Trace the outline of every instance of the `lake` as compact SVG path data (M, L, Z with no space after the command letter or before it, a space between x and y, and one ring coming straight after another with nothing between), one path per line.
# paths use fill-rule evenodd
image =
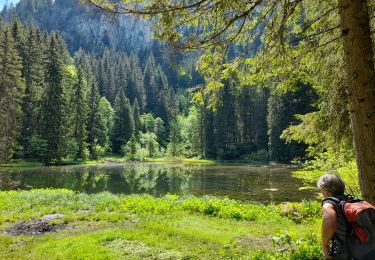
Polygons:
M145 193L160 197L168 193L172 194L202 196L206 195L223 196L244 201L271 202L298 201L316 199L317 190L299 189L305 185L301 180L292 176L290 168L257 167L243 164L221 164L193 165L149 163L126 163L124 164L83 165L69 166L41 167L24 169L17 168L0 168L0 190L44 188L65 188L80 192L95 193L106 191L118 194L140 194Z

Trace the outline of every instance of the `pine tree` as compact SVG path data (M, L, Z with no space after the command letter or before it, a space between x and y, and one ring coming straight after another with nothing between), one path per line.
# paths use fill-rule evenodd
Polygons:
M121 153L121 147L128 142L133 134L134 130L134 125L133 112L130 103L123 90L121 89L116 98L114 108L114 124L112 132L112 147L114 153Z
M197 111L197 116L196 123L193 127L193 131L194 133L193 138L194 142L193 149L194 147L199 157L201 157L201 158L205 156L204 151L204 122L205 124L204 120L203 109L205 109L201 106L198 106Z
M95 152L95 146L97 142L98 137L100 133L99 120L98 112L100 99L99 90L95 79L92 75L88 75L88 82L89 86L88 97L88 112L87 133L88 133L87 137L87 141L89 150L92 157L96 157Z
M255 104L254 118L255 124L255 143L257 151L264 150L268 150L268 138L267 129L268 131L267 118L268 104L269 90L264 88L262 89L257 89Z
M38 32L36 28L32 26L27 28L27 33L25 41L23 57L23 68L22 72L25 80L25 95L23 101L22 107L24 115L22 135L21 142L25 151L28 151L28 141L31 136L37 132L37 118L41 100L43 84L43 57L42 53L44 49L44 46L38 38Z
M215 140L215 130L214 126L215 120L215 116L213 112L209 109L205 108L204 111L203 116L205 124L204 133L203 140L204 138L204 153L206 157L211 158L216 158L217 156L217 150Z
M133 106L133 110L134 126L134 136L137 137L138 137L140 129L140 110L138 102L138 99L135 99Z
M64 93L62 85L63 73L62 55L59 48L58 39L58 35L54 34L49 39L48 48L45 55L46 59L44 66L45 70L45 91L41 109L42 116L41 129L42 127L41 133L43 139L47 140L48 144L48 152L43 160L47 164L49 164L56 160L60 159L62 155L62 143L64 135L64 114L65 104Z
M175 121L171 121L170 123L170 127L169 140L168 149L171 155L174 156L180 155L181 151L181 126Z
M77 81L72 92L71 105L70 103L71 113L71 118L70 122L71 122L70 126L72 130L72 136L75 140L78 147L78 152L76 156L78 158L85 158L85 153L84 153L86 145L85 140L86 142L86 134L87 112L87 97L86 95L87 91L86 84L84 81L82 69L78 67L77 74Z
M17 18L14 18L12 25L12 36L14 40L16 50L18 51L20 57L23 57L24 51L24 45L25 41L24 28L21 23Z
M268 124L269 134L269 151L271 160L281 162L287 163L295 157L302 158L305 156L305 151L307 147L305 144L293 141L287 144L282 140L280 136L287 127L298 123L294 116L296 114L305 114L314 110L313 104L316 99L316 93L309 84L302 83L297 79L291 86L294 90L289 92L281 93L274 90L271 94L269 100Z
M11 34L7 28L0 31L0 73L1 71L0 80L0 161L4 161L9 160L12 156L16 147L22 115L21 105L24 92L24 83L21 77L21 72L22 66L20 57L19 57L15 48L15 44Z
M154 111L157 93L157 88L155 80L156 75L156 65L155 60L152 54L148 56L143 74L143 80L145 89L146 97L146 112L150 112Z

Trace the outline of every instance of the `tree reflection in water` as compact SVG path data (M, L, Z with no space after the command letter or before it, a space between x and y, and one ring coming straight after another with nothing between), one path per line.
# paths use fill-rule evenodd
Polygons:
M129 190L123 193L133 194L134 193L146 193L151 194L156 196L161 195L168 193L177 193L181 194L183 191L188 189L190 185L191 174L189 174L188 170L177 166L173 167L169 166L168 167L161 165L152 165L135 165L132 167L124 168L121 174L123 180L129 188Z
M298 189L306 184L301 180L290 175L291 169L282 168L254 167L247 165L222 164L204 165L164 164L148 163L128 163L124 164L108 164L96 166L90 166L84 165L78 166L44 167L28 169L0 169L0 190L40 188L65 188L80 192L95 193L106 191L113 193L122 194L146 193L158 196L168 193L175 194L200 196L205 195L225 196L239 200L267 202L297 201L314 198L316 194L314 190Z

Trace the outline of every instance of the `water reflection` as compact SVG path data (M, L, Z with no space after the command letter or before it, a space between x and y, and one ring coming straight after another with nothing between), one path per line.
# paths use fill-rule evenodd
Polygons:
M297 201L315 198L315 192L307 190L298 190L304 184L298 179L291 177L289 169L275 169L264 167L253 167L245 165L225 165L221 164L211 165L187 165L140 163L131 163L127 164L111 164L99 166L83 166L45 167L21 170L11 169L0 169L0 190L43 188L65 188L81 192L94 193L105 191L120 194L132 194L147 193L156 196L164 195L168 193L200 196L205 195L225 196L236 199L266 202Z

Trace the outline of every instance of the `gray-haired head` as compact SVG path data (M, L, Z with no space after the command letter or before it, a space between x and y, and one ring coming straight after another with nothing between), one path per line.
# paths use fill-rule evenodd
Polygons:
M341 178L335 174L326 173L320 177L317 183L317 187L326 191L332 194L332 196L339 196L344 194L345 186L345 184Z

